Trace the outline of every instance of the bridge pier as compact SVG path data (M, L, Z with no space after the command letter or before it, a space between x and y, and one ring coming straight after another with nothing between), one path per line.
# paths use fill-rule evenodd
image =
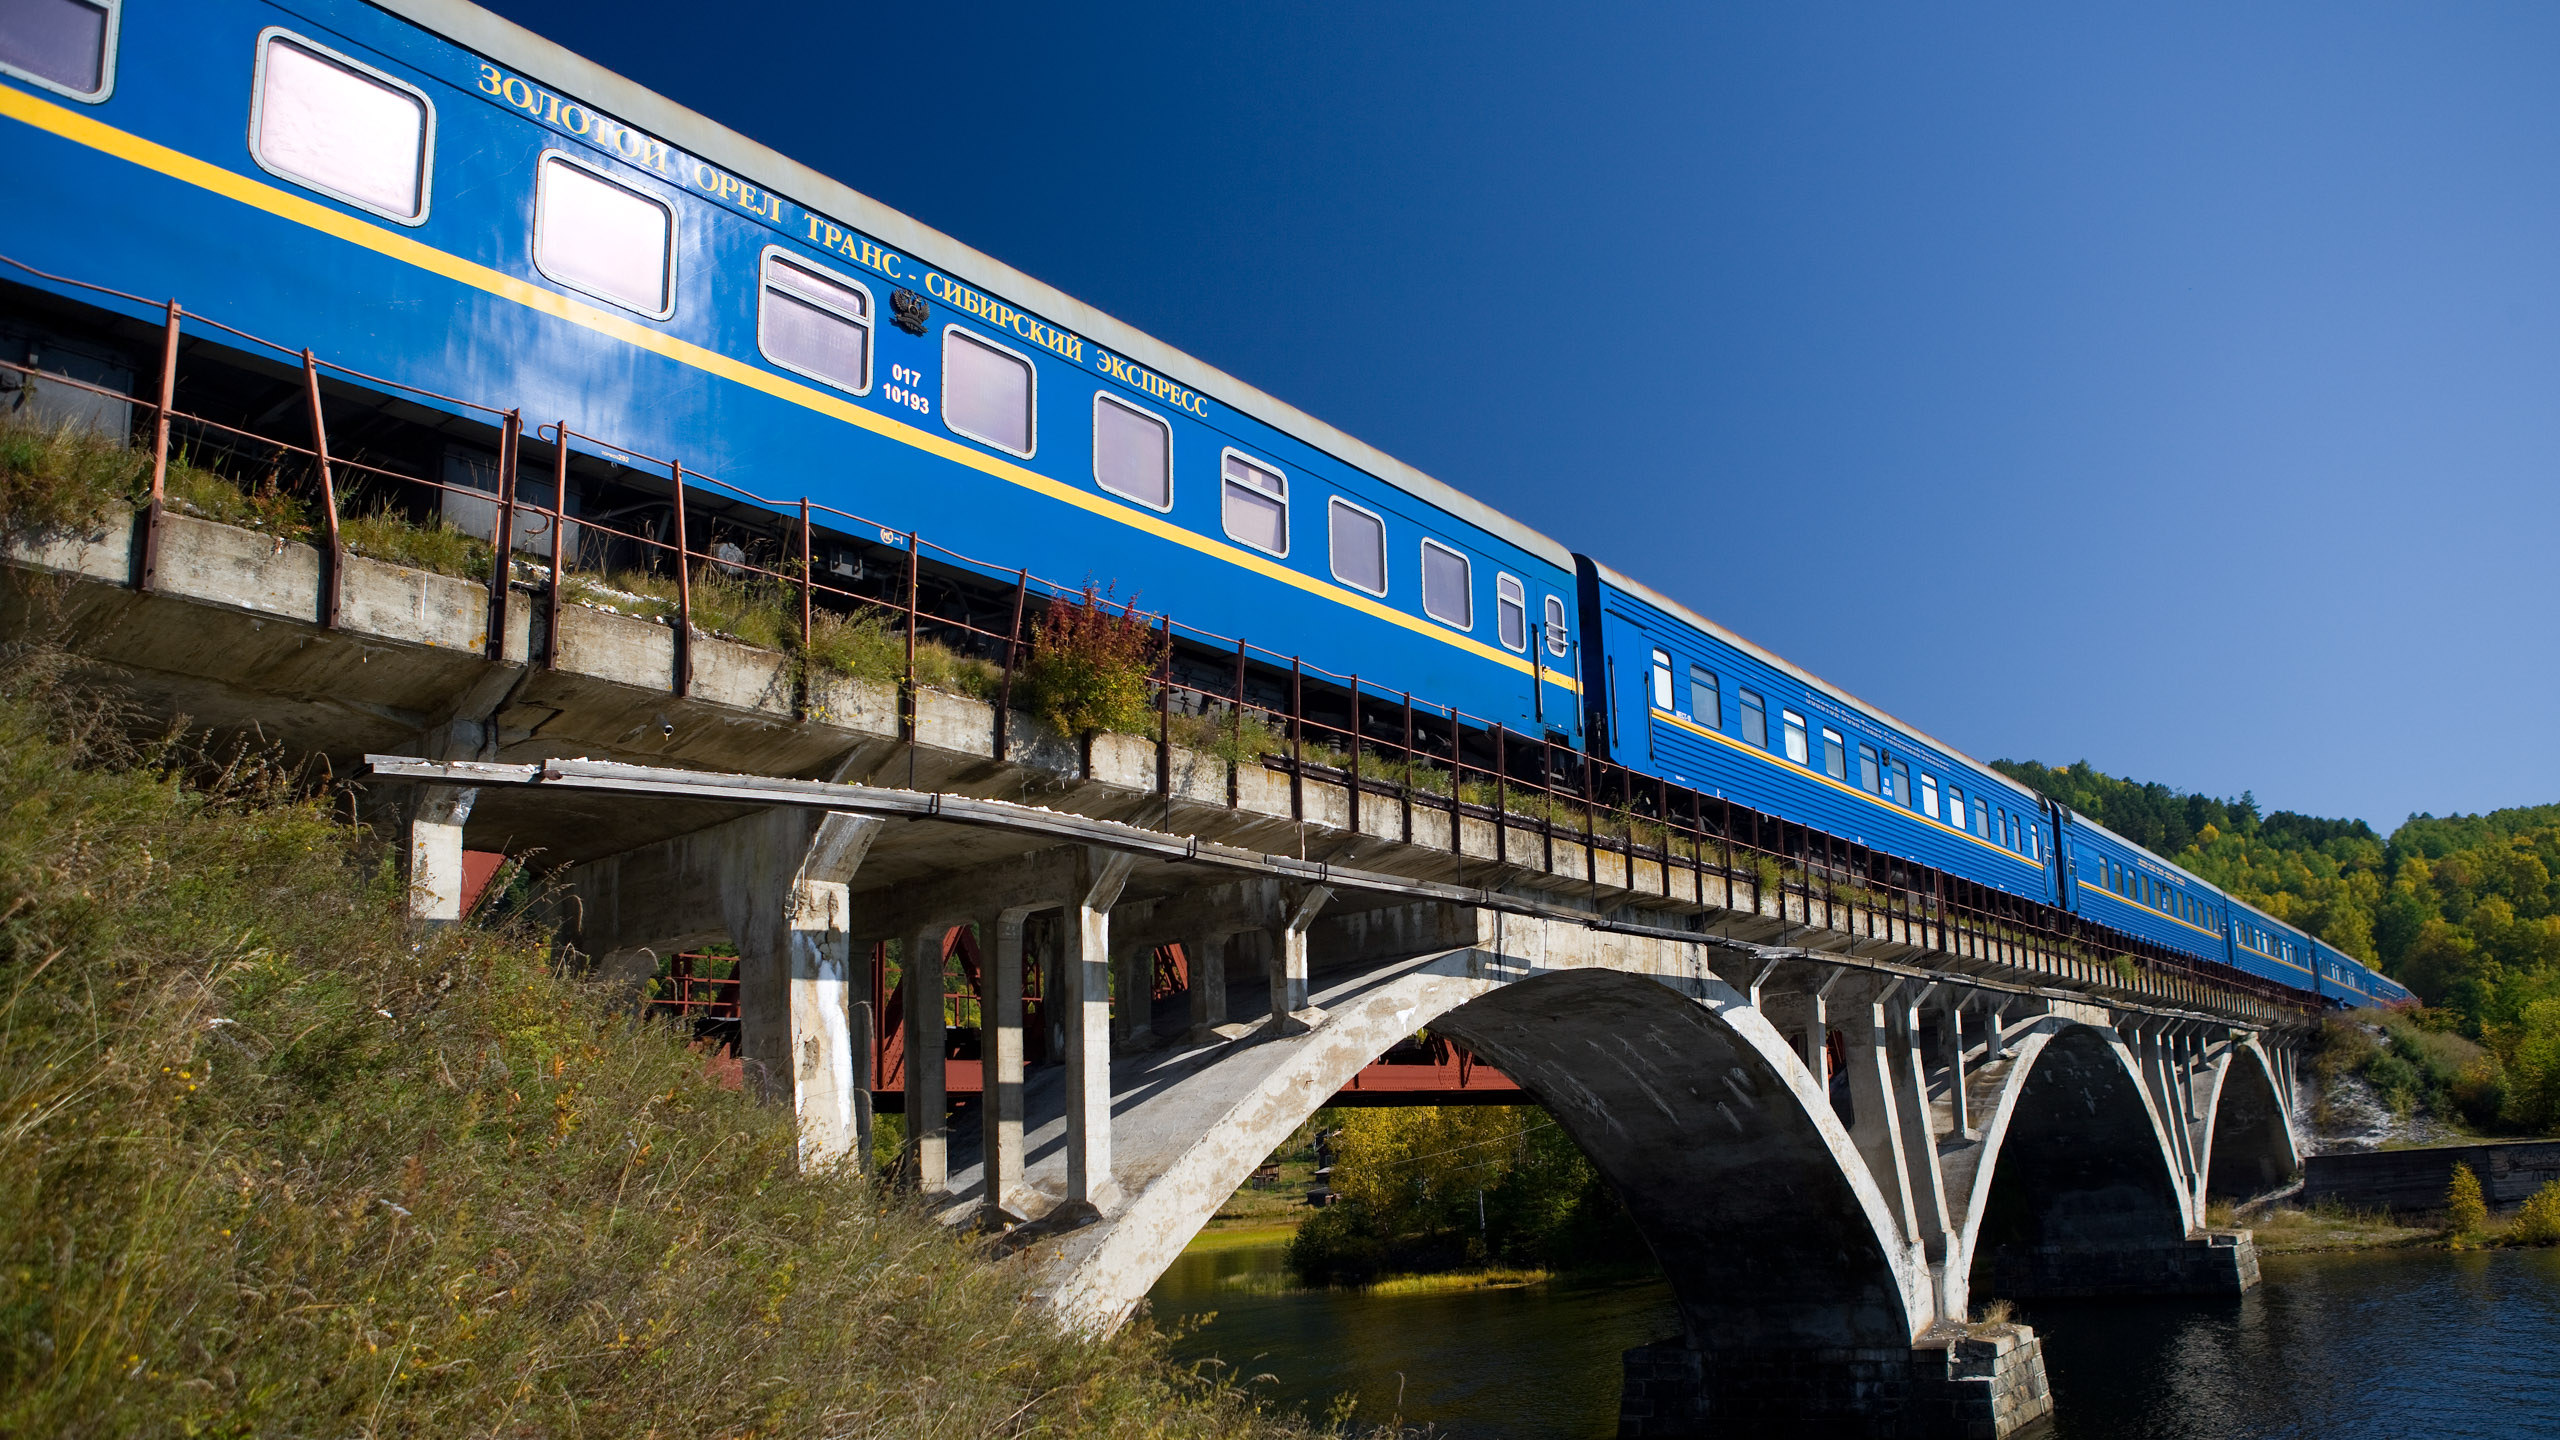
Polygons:
M1751 1437L1769 1434L1890 1440L2000 1440L2048 1416L2054 1409L2039 1338L2028 1327L2007 1325L1936 1330L1905 1348L1736 1348L1701 1351L1678 1339L1628 1350L1617 1434L1624 1440L1690 1440L1694 1437Z
M800 1124L800 1163L818 1167L867 1157L871 1117L866 1075L856 1063L869 1045L867 963L854 957L849 885L885 822L845 813L769 810L592 862L575 870L567 887L581 948L594 955L633 957L653 971L657 957L688 947L727 940L739 952L740 1058L748 1078L764 1094L791 1104Z

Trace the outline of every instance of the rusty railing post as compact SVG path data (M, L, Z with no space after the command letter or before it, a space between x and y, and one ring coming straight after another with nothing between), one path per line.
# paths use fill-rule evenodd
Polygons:
M502 422L499 458L499 506L493 528L494 544L489 589L489 601L485 658L494 661L504 660L514 536L514 519L520 461L521 413L511 409Z
M674 693L680 697L689 696L693 674L693 632L690 601L690 561L685 504L684 470L680 461L672 461L671 469L674 491L673 531L675 540L679 611L676 641L678 646Z
M915 768L913 746L918 734L920 716L916 661L920 607L920 548L917 533L911 530L906 537L908 559L905 601L905 666L902 684L902 738L910 744L909 771L911 789Z
M546 632L543 643L543 667L556 670L559 657L565 566L566 503L568 492L568 432L564 418L555 428L555 447L553 517L550 572L546 605Z
M1009 755L1010 702L1017 669L1020 643L1027 599L1027 568L1017 571L1017 585L1006 642L1005 659L994 715L993 758L999 762L1005 761Z
M317 370L313 352L306 348L302 357L314 461L325 519L326 546L323 556L322 598L323 610L321 622L325 629L337 629L340 615L343 555Z
M1346 737L1348 774L1347 805L1348 828L1354 836L1361 834L1361 755L1362 745L1361 700L1358 675L1354 673L1349 678L1350 690L1349 732Z
M1497 722L1494 733L1494 747L1493 812L1495 857L1497 864L1507 864L1507 725Z
M814 551L810 502L805 495L800 500L800 585L799 650L794 687L794 719L807 719L812 663L810 655L814 623Z
M1406 690L1402 695L1403 743L1404 756L1402 805L1402 840L1408 844L1412 843L1413 835L1414 760L1415 732L1412 695ZM1456 760L1454 755L1450 779L1452 794L1456 795L1460 783ZM1457 836L1453 829L1453 851Z
M1169 825L1171 788L1170 783L1170 707L1172 688L1172 657L1173 641L1169 613L1159 617L1162 642L1158 680L1158 732L1156 752L1158 790L1167 803L1166 817Z
M1239 638L1236 652L1234 698L1230 719L1232 760L1228 768L1227 805L1232 810L1240 806L1240 777L1243 764L1243 725L1246 697L1247 646L1245 641Z
M165 505L166 474L171 436L182 308L173 298L167 302L162 361L153 431L150 497L146 513L135 580L135 589L148 592L155 584Z
M1290 694L1290 713L1289 722L1291 777L1291 804L1293 821L1304 821L1302 720L1303 712L1303 658L1293 655Z

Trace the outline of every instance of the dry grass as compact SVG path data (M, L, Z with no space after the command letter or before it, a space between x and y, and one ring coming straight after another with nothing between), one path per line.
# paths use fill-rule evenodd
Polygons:
M109 706L45 692L20 675L0 690L0 1343L0 1433L15 1435L783 1436L864 1434L1205 1436L1298 1433L1168 1362L1143 1329L1101 1345L1065 1337L1023 1302L1020 1279L855 1174L796 1172L789 1112L719 1089L674 1032L636 1024L606 996L553 969L536 934L502 924L415 931L382 854L272 768L236 756L218 770L174 747L137 755L108 735Z

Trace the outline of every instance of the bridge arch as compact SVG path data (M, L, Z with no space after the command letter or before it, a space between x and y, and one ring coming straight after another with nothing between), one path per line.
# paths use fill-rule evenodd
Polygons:
M2190 1243L2190 1214L2173 1145L2132 1054L2113 1030L2051 1015L2010 1039L2014 1057L1983 1139L1984 1152L1964 1220L1962 1247L1971 1295L2014 1298L2159 1289L2157 1271L2182 1264Z
M1369 1061L1425 1025L1461 1040L1538 1098L1614 1187L1675 1287L1690 1345L1729 1350L1905 1349L1933 1317L1928 1266L1898 1240L1885 1198L1847 1132L1789 1044L1738 991L1698 965L1682 976L1575 967L1497 981L1480 951L1429 958L1332 1006L1313 1034L1198 1056L1162 1078L1163 1094L1182 1087L1200 1139L1175 1155L1122 1169L1126 1208L1060 1247L1052 1303L1094 1329L1117 1324L1253 1168Z
M2272 1191L2302 1170L2299 1143L2274 1065L2254 1036L2227 1047L2211 1071L2204 1142L2200 1147L2205 1159L2200 1191L2205 1200L2244 1199Z

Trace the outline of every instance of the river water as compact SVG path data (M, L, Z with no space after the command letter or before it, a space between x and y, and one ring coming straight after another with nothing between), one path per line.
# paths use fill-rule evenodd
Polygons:
M2050 1440L2527 1440L2560 1435L2560 1250L2460 1253L2409 1251L2265 1258L2263 1285L2237 1300L2043 1304L2020 1311L2043 1338L2058 1409ZM1160 1325L1215 1311L1174 1348L1187 1358L1216 1358L1261 1381L1260 1392L1319 1417L1335 1395L1357 1391L1360 1422L1427 1424L1461 1440L1582 1440L1614 1434L1622 1350L1677 1331L1664 1281L1557 1281L1518 1289L1393 1296L1290 1288L1278 1244L1185 1253L1151 1295Z

